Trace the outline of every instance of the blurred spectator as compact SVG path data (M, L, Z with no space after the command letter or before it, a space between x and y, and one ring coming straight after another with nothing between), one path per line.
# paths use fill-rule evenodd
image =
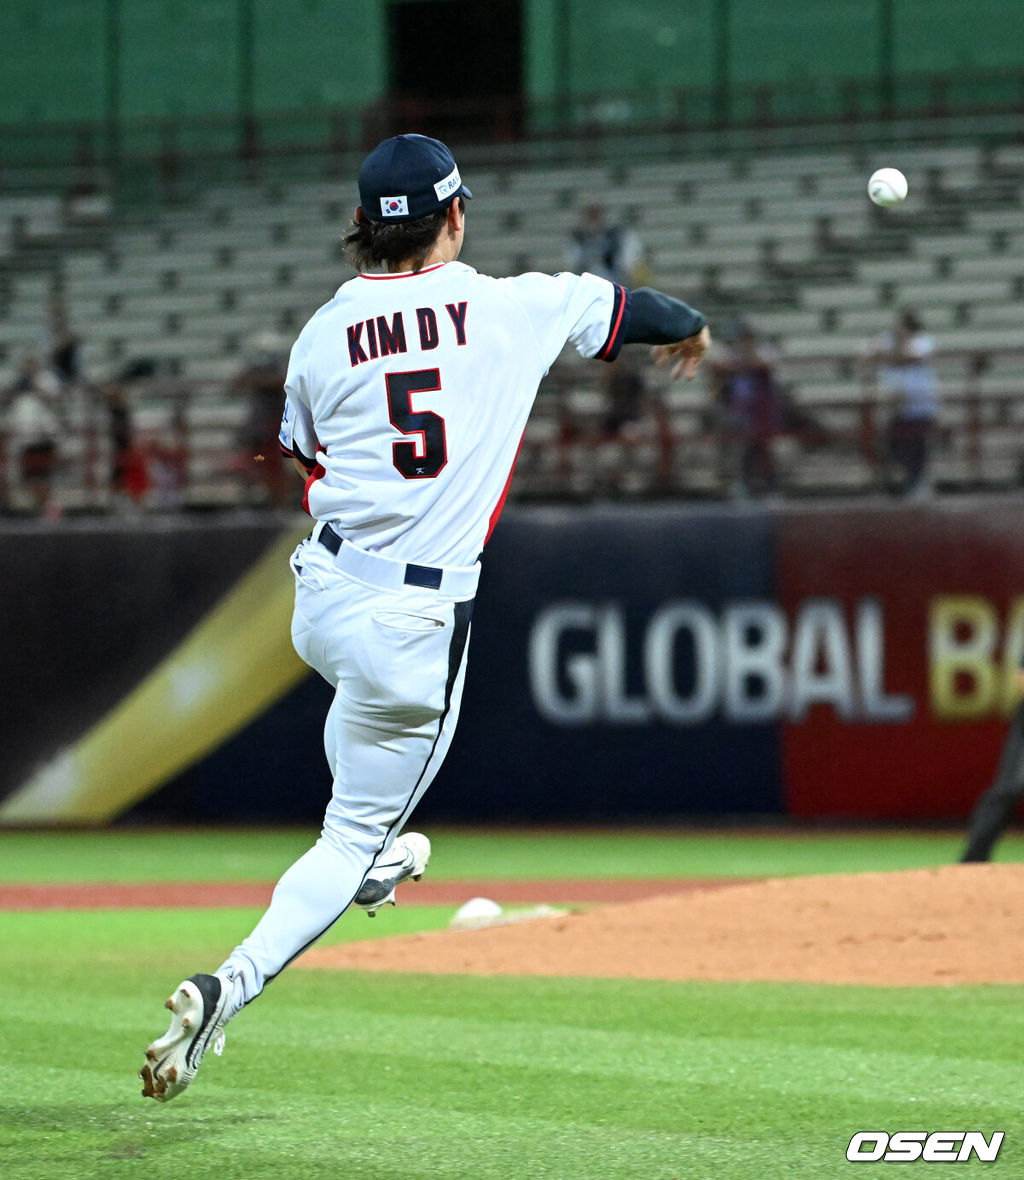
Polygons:
M738 496L760 496L777 492L778 484L772 444L782 428L783 406L775 371L779 355L773 347L759 340L751 327L743 322L725 326L721 334L723 346L709 361L710 380L727 434L737 443L733 492Z
M610 375L606 384L608 396L608 408L602 424L605 437L628 439L635 437L639 425L645 416L647 395L645 374L632 356L627 353L622 355L609 369Z
M868 362L878 367L879 392L891 401L892 407L886 430L886 450L888 459L897 469L897 483L893 489L899 495L919 497L930 491L928 464L930 443L937 411L935 376L930 362L935 345L915 311L904 310L899 315L893 329L871 344L867 356Z
M651 396L648 387L646 372L633 353L626 351L611 365L604 385L607 401L602 427L604 450L612 458L605 464L619 491L653 493L668 486L671 477L672 441L666 410L660 398Z
M559 426L558 443L561 477L576 492L585 491L605 495L658 493L670 483L673 452L673 441L666 410L661 398L650 391L644 361L628 349L601 372L599 385L562 390L559 396Z
M149 487L149 476L143 448L138 445L135 438L128 396L122 379L115 379L100 387L99 394L107 411L111 449L111 463L110 484L116 507L136 506L142 502Z
M568 268L576 273L588 272L629 287L640 286L650 281L651 275L645 260L644 248L637 234L626 225L608 223L604 207L599 204L590 204L584 208L581 222L571 231L568 247Z
M166 431L151 438L142 446L148 482L147 502L160 511L178 511L183 507L188 483L189 436L187 415L184 406L179 405L175 410L171 421Z
M63 430L59 405L60 383L53 373L43 367L37 356L29 356L9 391L10 409L8 416L11 450L18 455L18 471L21 488L27 493L33 512L47 519L54 519L60 516L60 508L55 498L53 484L59 460L58 444Z
M81 359L81 343L79 337L71 330L64 302L60 295L55 295L51 301L50 312L50 365L53 372L62 383L73 384L82 380Z
M247 398L248 410L241 443L243 450L241 461L242 471L249 485L262 486L267 504L276 508L293 501L294 489L290 470L286 469L278 440L284 403L284 383L287 373L288 349L275 334L264 333L254 339L252 353L246 365L231 381L231 390Z
M604 466L603 479L621 484L640 477L629 469L633 449L661 428L651 417L652 404L647 397L643 372L624 352L611 365L603 366L599 378L606 407L602 421L582 427L563 414L562 442L585 441L588 447L600 446ZM652 278L640 237L626 224L609 222L604 205L592 203L584 207L579 223L571 231L567 245L566 266L575 273L588 272L631 288L647 284Z

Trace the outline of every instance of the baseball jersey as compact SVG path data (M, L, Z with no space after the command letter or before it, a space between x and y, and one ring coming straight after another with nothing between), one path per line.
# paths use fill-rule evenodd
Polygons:
M413 563L467 567L477 560L501 510L526 422L541 380L568 341L584 356L613 360L623 343L628 319L628 291L593 274L528 274L496 280L456 261L403 274L362 274L345 283L305 326L291 351L280 440L282 448L310 470L303 504L314 519L332 522L341 536L361 548Z

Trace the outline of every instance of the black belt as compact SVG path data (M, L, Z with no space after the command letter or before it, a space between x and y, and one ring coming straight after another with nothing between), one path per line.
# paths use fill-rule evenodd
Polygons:
M411 563L406 563L405 568L404 583L408 585L437 590L441 587L443 575L443 569ZM336 532L328 526L321 529L318 540L320 544L327 548L334 556L338 553L345 540Z

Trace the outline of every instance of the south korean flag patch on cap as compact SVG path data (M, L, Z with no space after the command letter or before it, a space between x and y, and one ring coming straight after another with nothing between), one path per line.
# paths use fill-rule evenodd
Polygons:
M406 195L399 196L388 196L380 198L381 212L383 218L406 216L408 215L408 200Z

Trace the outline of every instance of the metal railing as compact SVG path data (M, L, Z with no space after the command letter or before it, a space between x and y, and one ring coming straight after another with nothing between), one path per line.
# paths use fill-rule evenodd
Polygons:
M130 454L119 455L143 473L135 491L115 486L116 458L102 398L86 388L79 389L69 438L56 475L57 496L67 513L102 513L121 508L170 511L275 506L270 479L277 456L258 457L241 432L245 412L239 404L217 429L204 424L203 408L230 407L226 385L165 379L134 384L129 401L136 424ZM608 406L596 396L588 413L576 414L568 407L581 376L556 370L542 386L534 416L554 427L538 440L528 433L511 497L559 500L599 499L618 494L618 485L603 478L610 461L633 497L726 497L734 480L739 437L716 411L712 394L692 400L685 428L680 428L666 388L651 388L644 404L642 428L628 437L605 428ZM992 490L1022 486L1024 466L1024 348L946 350L935 355L936 365L960 367L960 376L943 381L931 443L938 490ZM890 405L870 372L863 373L856 393L801 401L799 390L800 359L783 362L786 378L794 387L791 408L798 412L783 420L771 445L790 445L791 451L780 465L780 494L805 495L884 491L890 484L891 469L885 442ZM19 477L17 443L0 417L0 512L22 514L31 510ZM995 363L1020 363L1020 387L1006 383L1002 392L985 390L984 376Z

